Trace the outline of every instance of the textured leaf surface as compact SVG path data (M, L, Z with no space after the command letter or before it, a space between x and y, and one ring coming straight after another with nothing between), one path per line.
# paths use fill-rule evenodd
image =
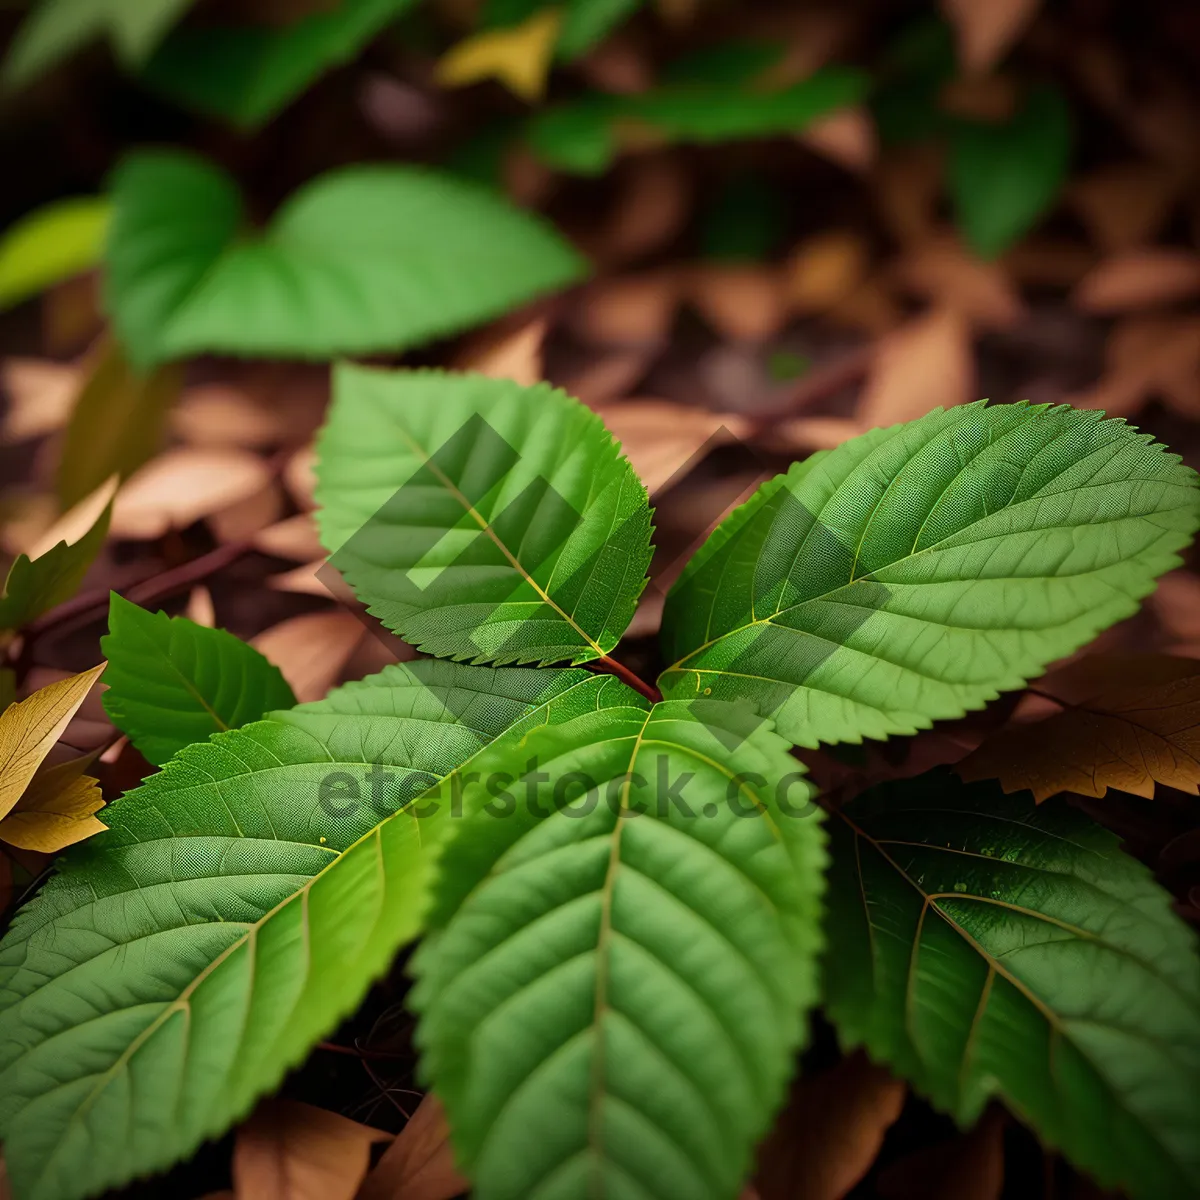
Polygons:
M59 201L46 205L27 215L6 230L0 240L0 310L36 294L45 288L93 267L99 261L109 220L110 202L106 197L83 197Z
M815 998L823 839L806 780L781 739L745 710L714 703L648 705L627 689L624 706L578 718L479 759L482 780L463 789L464 819L440 862L431 934L418 952L413 1004L418 1010L422 1069L445 1104L458 1157L478 1200L594 1196L703 1200L736 1197L756 1143L781 1100L807 1007Z
M280 29L255 26L178 28L165 40L146 67L143 77L159 91L196 109L229 119L242 127L252 127L272 118L329 67L351 60L367 42L414 4L414 0L343 0L335 9L314 12Z
M718 528L685 569L668 597L662 629L669 666L659 683L668 696L752 699L792 741L805 745L911 733L938 719L957 717L1018 686L1134 610L1200 524L1200 499L1195 473L1124 423L1064 407L973 404L865 435L809 459L767 484Z
M206 740L211 734L238 727L295 704L294 695L280 673L260 652L224 630L201 626L183 616L171 618L163 612L149 612L113 593L111 598L108 635L101 639L101 648L109 662L104 707L114 724L123 731L148 761L159 766L189 744Z
M1112 655L1085 659L1039 682L1038 691L1061 699L1065 710L1043 720L1014 725L988 738L980 747L956 765L955 771L966 780L998 779L1006 791L1029 789L1038 801L1063 791L1099 798L1111 787L1153 800L1156 782L1193 794L1200 792L1200 662L1161 655Z
M375 615L406 640L433 655L483 662L581 662L599 657L615 645L632 616L650 558L650 514L645 489L595 413L544 383L527 389L509 380L426 371L388 372L345 366L336 370L332 411L318 446L318 524L333 563Z
M584 273L584 262L547 226L484 189L421 168L379 165L344 168L319 177L290 196L264 231L248 234L234 181L205 161L182 152L133 154L116 170L112 185L115 210L108 254L107 300L118 332L138 366L203 351L324 358L337 354L393 350L479 322L537 294L571 282Z
M966 786L941 773L868 793L832 819L834 844L827 959L825 966L827 1007L846 1045L863 1045L964 1125L978 1118L991 1095L998 1096L1048 1143L1107 1186L1122 1185L1135 1200L1174 1200L1200 1192L1200 1128L1193 1088L1200 1069L1200 965L1193 932L1171 912L1170 899L1139 863L1119 853L1116 837L1062 803L1034 807L1027 798L1005 797L995 785Z
M134 65L144 59L171 26L192 4L194 0L36 0L34 8L15 35L3 68L4 81L13 88L22 86L97 37L107 36L123 63Z
M1071 143L1070 115L1066 103L1057 91L1045 89L1032 93L1021 113L1003 125L961 122L953 131L948 169L950 188L957 210L959 224L974 249L985 258L996 257L1031 228L1053 203L1067 176Z
M594 95L538 113L529 126L529 144L545 162L561 169L583 174L598 174L607 169L619 150L621 131L636 127L662 141L708 143L801 132L811 122L833 110L862 100L867 82L860 72L847 68L830 67L819 70L799 84L779 91L752 91L734 87L678 86L638 95L622 96Z
M60 872L20 914L0 947L0 1130L15 1188L24 1200L74 1200L166 1166L242 1117L360 998L421 923L428 869L424 852L449 820L447 798L421 800L419 820L407 803L502 732L591 710L607 680L579 671L497 671L427 662L392 668L319 701L190 747L157 775L104 810L110 831L68 852Z

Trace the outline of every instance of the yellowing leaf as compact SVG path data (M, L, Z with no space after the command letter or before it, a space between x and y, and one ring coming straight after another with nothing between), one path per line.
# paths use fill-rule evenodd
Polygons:
M411 1117L365 1182L357 1200L450 1200L468 1191L469 1183L456 1171L449 1139L449 1131L441 1103L430 1093L424 1097Z
M501 81L517 96L531 103L543 96L555 46L562 23L562 12L555 7L538 11L521 24L508 28L488 30L467 38L449 50L437 64L436 79L445 87L463 87L491 78Z
M1091 656L1040 681L1037 688L1068 707L1043 721L1013 726L988 740L959 764L956 771L967 781L998 778L1006 791L1031 790L1038 803L1064 790L1098 799L1110 787L1153 799L1155 782L1200 795L1200 661L1159 655L1115 656Z
M388 1138L387 1134L323 1109L295 1101L272 1099L262 1104L238 1133L233 1159L234 1194L237 1200L352 1200L369 1165L370 1145Z
M57 201L32 212L9 228L0 239L0 310L19 302L51 285L88 269L99 261L109 222L111 203L106 197L87 197Z
M79 841L102 831L107 827L93 815L103 806L104 800L97 781L81 771L94 760L94 754L53 766L39 770L12 811L0 821L0 840L24 850L54 854Z
M0 713L0 817L8 816L33 779L38 767L54 745L106 666L103 662L92 669L48 685Z
M153 456L160 443L165 414L178 392L182 376L179 367L162 367L145 376L132 368L114 341L100 346L93 357L90 373L75 405L65 435L57 478L57 490L62 504L70 506L97 488L114 473L125 478Z

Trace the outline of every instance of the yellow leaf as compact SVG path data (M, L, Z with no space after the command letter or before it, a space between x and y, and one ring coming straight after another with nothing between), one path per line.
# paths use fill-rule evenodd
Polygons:
M437 81L445 87L463 87L491 78L501 81L517 96L532 103L543 95L562 20L561 11L555 7L539 11L517 26L478 33L453 46L439 61L436 72Z
M1113 655L1088 657L1038 682L1037 689L1067 707L1046 719L1010 727L991 738L957 765L956 771L967 781L998 778L1006 791L1031 790L1038 803L1064 790L1099 799L1111 787L1152 800L1156 782L1193 794L1200 794L1200 661L1161 655Z
M82 774L83 769L94 760L93 754L38 771L12 811L0 821L0 840L24 850L54 854L79 841L102 831L107 827L93 815L105 804L98 783L94 778Z
M263 1103L239 1132L233 1156L234 1193L238 1200L352 1200L369 1166L370 1145L389 1139L387 1134L321 1108L294 1101L271 1099Z
M41 688L24 700L11 706L0 715L0 817L8 816L32 780L38 767L54 745L107 664L102 663L92 669Z

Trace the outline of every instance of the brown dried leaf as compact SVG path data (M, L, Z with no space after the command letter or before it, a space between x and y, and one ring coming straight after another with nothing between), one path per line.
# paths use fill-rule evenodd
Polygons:
M881 339L857 413L863 427L885 426L916 418L939 406L948 408L969 401L974 390L974 366L969 328L961 313L941 307L913 320Z
M286 489L298 507L310 511L315 505L313 497L316 485L315 466L316 456L314 446L310 444L295 452L288 460L282 473L282 478Z
M580 336L594 343L654 348L667 340L680 302L681 280L678 271L658 270L609 278L592 286L584 293L572 323Z
M185 616L197 624L213 629L216 625L215 609L211 593L208 588L202 585L197 585L191 590L185 612Z
M778 270L764 265L714 264L693 267L687 274L683 285L686 296L715 331L734 341L760 342L768 340L780 331L788 318L784 275Z
M957 772L968 781L998 778L1006 791L1031 790L1038 803L1064 790L1099 799L1111 787L1152 800L1156 781L1192 794L1200 794L1200 661L1166 656L1094 655L1038 681L1038 688L1071 706L1045 720L1008 728L988 740L958 765Z
M225 384L210 384L187 389L171 412L170 426L173 433L184 441L197 446L259 449L272 446L286 440L287 431L285 414L263 404L244 390Z
M356 1200L451 1200L469 1189L469 1182L456 1171L449 1139L449 1131L441 1103L430 1093L423 1098L412 1116L367 1178Z
M999 61L1017 40L1031 21L1039 5L1038 0L943 0L941 6L947 19L954 28L957 37L959 60L968 73L982 73Z
M1165 224L1180 196L1180 181L1176 173L1149 162L1126 162L1103 167L1076 180L1067 190L1066 198L1085 225L1097 245L1106 252L1114 253L1129 250L1153 240Z
M1004 1132L1008 1117L1000 1107L994 1106L987 1110L973 1130L950 1141L922 1149L897 1162L881 1174L878 1183L879 1195L886 1200L1000 1200L1005 1185Z
M562 388L586 404L593 406L626 396L646 372L651 357L642 348L607 355L562 378L559 383Z
M755 1187L761 1200L840 1200L870 1169L888 1129L901 1114L907 1090L906 1085L870 1062L860 1051L819 1075L801 1078L794 1084L789 1103L777 1119L775 1127L759 1151Z
M806 316L824 312L850 297L864 282L868 274L870 253L862 234L848 230L835 230L816 235L799 244L788 258L785 267L785 289L790 308L796 314Z
M749 426L747 420L739 415L714 413L695 407L658 399L636 399L599 406L596 410L622 447L624 453L652 495L692 463L697 454L706 447L727 443L743 436Z
M299 594L328 597L332 594L329 587L323 580L320 573L326 563L326 559L322 557L289 571L267 577L267 586L273 590Z
M0 369L0 382L8 402L0 428L0 444L12 444L44 436L60 428L66 423L82 383L82 374L79 366L29 358L8 358Z
M545 319L538 319L530 322L501 340L475 350L464 358L458 369L475 372L494 378L508 378L524 386L530 386L543 379L543 347L547 326Z
M360 640L366 635L365 627L358 617L345 611L302 614L284 621L252 638L251 644L278 667L300 703L322 698L337 681L344 665Z
M1084 277L1072 295L1073 304L1085 311L1100 314L1113 314L1177 302L1200 294L1200 256L1181 250L1165 248L1152 248L1125 252L1105 259Z
M1024 317L1025 308L1004 267L994 262L985 262L968 251L955 237L943 235L915 245L898 260L894 270L901 285L913 293L945 308L955 310L980 329L1001 329L1011 326Z
M866 108L854 106L843 108L813 121L799 137L800 142L829 160L857 174L866 174L872 167L878 158L878 140L874 124Z
M1172 407L1188 418L1200 418L1200 317L1138 316L1119 321L1110 332L1106 347L1106 370L1101 382L1085 393L1068 398L1077 407L1101 409L1112 416L1128 416L1134 413L1153 395L1159 395Z
M276 480L270 480L262 489L230 506L213 513L206 519L217 541L222 543L247 540L266 528L278 522L285 508L284 496Z
M846 418L827 416L797 418L777 425L771 432L771 448L783 451L806 454L818 450L835 448L843 442L864 432L864 428L857 421Z
M262 1103L238 1132L233 1155L233 1181L236 1200L352 1200L369 1166L371 1145L388 1139L388 1134L320 1108L291 1100L270 1099Z
M312 515L308 513L300 513L259 531L253 538L255 548L265 553L303 563L320 560L324 553Z
M119 491L114 507L111 528L114 538L152 539L246 500L266 487L272 477L268 466L260 457L246 451L231 449L179 448L166 452L135 473Z
M654 84L653 68L647 51L631 36L619 31L603 40L599 45L593 48L578 62L577 67L586 81L597 90L618 95L638 94L649 90Z

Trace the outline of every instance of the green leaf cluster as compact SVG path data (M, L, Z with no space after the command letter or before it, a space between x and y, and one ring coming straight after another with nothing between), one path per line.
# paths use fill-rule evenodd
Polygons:
M834 805L820 799L792 748L911 732L985 704L1131 612L1200 525L1196 475L1125 423L1061 406L972 404L862 436L766 482L697 552L665 599L660 695L610 658L645 585L652 519L645 490L596 416L558 391L475 376L341 367L319 453L320 527L333 564L385 626L435 658L393 667L316 702L252 719L287 699L264 663L218 634L115 602L109 639L112 714L156 758L201 735L105 813L109 831L75 848L0 944L0 1133L19 1198L77 1200L165 1166L234 1123L354 1007L403 945L424 933L412 963L422 1078L445 1104L458 1161L481 1199L616 1196L734 1200L783 1095L813 1006L822 1002L846 1047L862 1046L965 1126L995 1097L1080 1167L1139 1200L1169 1200L1200 1191L1197 1118L1188 1090L1200 1064L1200 957L1166 895L1106 832L1072 809L933 774Z

